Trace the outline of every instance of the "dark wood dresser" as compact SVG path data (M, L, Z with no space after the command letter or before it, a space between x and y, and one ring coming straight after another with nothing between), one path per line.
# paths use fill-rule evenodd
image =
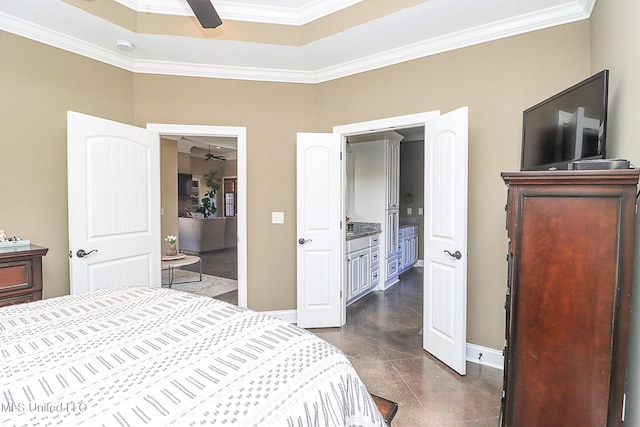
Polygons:
M508 277L506 301L506 333L501 425L510 427L599 426L621 426L622 418L630 310L638 170L528 172L503 173L502 177L508 186L507 218L508 250Z
M6 248L0 249L0 307L15 304L23 303L42 299L42 258L48 252L48 248L33 245L20 248Z

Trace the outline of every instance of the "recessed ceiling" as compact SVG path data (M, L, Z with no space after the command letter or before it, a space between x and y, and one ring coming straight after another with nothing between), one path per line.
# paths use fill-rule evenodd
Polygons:
M224 23L214 30L203 30L191 15L186 0L1 0L0 5L0 29L135 72L143 73L305 83L318 83L462 47L588 18L595 4L594 0L427 0L222 0L211 0ZM122 51L116 45L117 40L127 40L134 46L131 52Z

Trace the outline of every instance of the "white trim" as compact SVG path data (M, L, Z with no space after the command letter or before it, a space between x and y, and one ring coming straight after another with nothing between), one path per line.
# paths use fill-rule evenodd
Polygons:
M0 29L13 34L70 52L114 66L125 70L134 72L135 64L135 59L122 53L108 50L43 26L0 12Z
M277 69L271 69L255 67L245 67L225 65L205 64L184 63L155 60L135 60L134 72L139 73L195 77L228 79L239 80L262 81L310 84L317 83L314 72L293 70Z
M420 113L393 117L356 123L337 126L333 126L333 133L338 133L345 137L355 134L363 135L363 134L379 132L383 130L388 130L418 126L423 126L427 121L439 116L441 111L435 110L433 111Z
M176 62L152 59L136 59L131 56L108 50L61 33L23 20L4 13L0 13L0 29L15 34L105 63L137 73L143 73L211 78L316 84L376 69L465 47L567 23L588 19L596 0L583 0L539 11L445 35L365 57L316 70L282 69L259 67L245 67L230 65ZM304 45L296 49L303 51Z
M292 309L290 310L282 310L270 311L260 312L277 318L278 318L288 323L295 324L297 323L297 309Z
M469 343L466 344L466 361L476 363L483 365L492 367L498 369L503 370L504 366L504 357L502 351Z
M152 129L157 131L162 135L205 136L235 137L237 142L237 169L238 185L237 202L238 208L237 223L238 291L238 306L246 308L248 304L247 265L247 167L247 140L245 127L215 126L164 124L147 123L147 129Z

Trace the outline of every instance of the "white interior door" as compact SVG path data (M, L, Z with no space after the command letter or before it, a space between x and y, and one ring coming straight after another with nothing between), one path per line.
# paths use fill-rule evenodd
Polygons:
M158 132L69 111L68 116L68 203L71 294L120 286L161 286L160 195L160 151Z
M468 108L464 107L429 121L425 129L425 224L424 311L423 348L462 375L466 373L467 249L468 136Z
M341 190L342 177L340 156L341 148L341 137L337 134L324 134L298 133L297 138L297 293L297 325L305 328L324 327L337 327L344 324L346 308L342 298L342 274L343 268L342 245L344 238L341 228L342 215Z

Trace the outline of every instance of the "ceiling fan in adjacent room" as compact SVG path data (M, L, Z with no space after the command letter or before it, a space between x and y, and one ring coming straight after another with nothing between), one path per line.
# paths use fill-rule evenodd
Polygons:
M211 154L211 147L209 144L209 152L206 154L204 159L205 161L213 159L222 161L226 161L226 158L223 156Z
M210 0L186 0L203 28L215 28L222 24L222 20L216 11Z

